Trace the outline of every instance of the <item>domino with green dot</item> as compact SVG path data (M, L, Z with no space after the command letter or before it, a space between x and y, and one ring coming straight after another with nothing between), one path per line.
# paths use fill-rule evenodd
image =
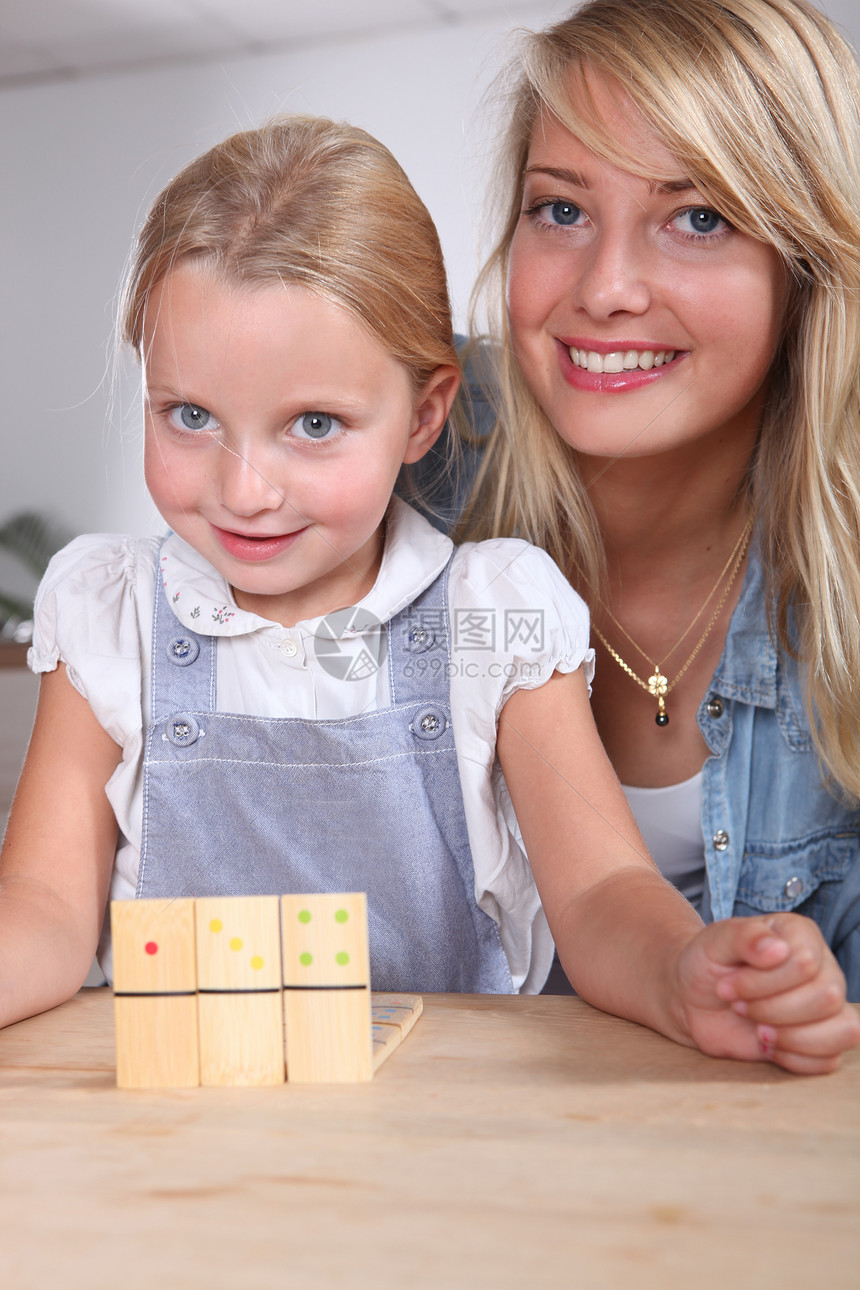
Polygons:
M370 979L366 896L362 893L325 893L316 895L288 895L281 897L281 918L287 1077L290 1082L350 1082L370 1079L373 1071L370 1008Z

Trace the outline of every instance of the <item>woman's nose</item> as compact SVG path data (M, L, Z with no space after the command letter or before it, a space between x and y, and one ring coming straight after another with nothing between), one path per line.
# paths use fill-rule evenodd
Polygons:
M265 460L265 454L222 442L219 468L221 504L238 516L250 517L262 511L279 509L283 504L284 498L282 489L272 476Z
M579 264L579 274L574 293L576 304L595 319L608 319L617 314L642 315L651 303L651 288L649 284L643 248L638 247L630 235L620 231L605 231L600 233L584 252Z

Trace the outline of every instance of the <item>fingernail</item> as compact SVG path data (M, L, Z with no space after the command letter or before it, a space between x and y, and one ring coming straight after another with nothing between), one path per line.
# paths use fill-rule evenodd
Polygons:
M766 934L757 940L755 944L755 949L759 952L765 953L773 946L786 946L787 942L781 937L771 934Z
M716 992L719 998L726 1002L732 1002L737 999L737 995L735 987L731 978L721 978L716 985Z
M732 1003L732 1008L735 1013L741 1016L746 1016L748 1013L748 1006L746 1002L742 1000L737 1000Z
M757 1027L757 1034L760 1046L763 1056L768 1058L772 1055L775 1048L777 1037L777 1030L771 1026L761 1025Z

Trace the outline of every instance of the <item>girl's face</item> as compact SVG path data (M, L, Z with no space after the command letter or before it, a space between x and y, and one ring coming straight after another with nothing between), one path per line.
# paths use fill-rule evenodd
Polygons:
M382 558L382 521L401 463L417 461L436 439L458 386L455 368L439 368L420 397L414 397L407 372L348 312L299 286L236 287L199 268L180 265L157 286L148 302L143 343L146 480L155 504L171 528L200 553L227 579L240 606L287 626L358 602L372 587Z
M511 246L508 302L514 350L529 386L561 437L580 453L596 458L640 457L695 445L696 453L729 436L751 449L759 424L768 374L780 339L786 292L784 272L775 250L730 227L708 203L622 92L593 76L588 81L602 118L625 147L662 177L659 183L620 169L595 155L552 116L539 121L528 153L522 214Z

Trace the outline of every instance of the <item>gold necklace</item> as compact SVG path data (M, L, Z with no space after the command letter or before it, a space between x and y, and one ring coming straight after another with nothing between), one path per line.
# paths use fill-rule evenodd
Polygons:
M592 624L594 632L614 661L641 687L657 699L658 708L655 720L659 727L666 727L670 721L664 699L686 672L698 654L708 637L726 601L744 558L752 534L753 522L750 518L715 583L698 612L677 641L663 657L667 661L681 645L702 615L731 567L731 571L723 593L708 623L690 655L673 679L669 681L659 664L651 662L647 655L599 597L598 602L623 634L650 665L654 671L647 681L638 676L613 648L599 629Z

